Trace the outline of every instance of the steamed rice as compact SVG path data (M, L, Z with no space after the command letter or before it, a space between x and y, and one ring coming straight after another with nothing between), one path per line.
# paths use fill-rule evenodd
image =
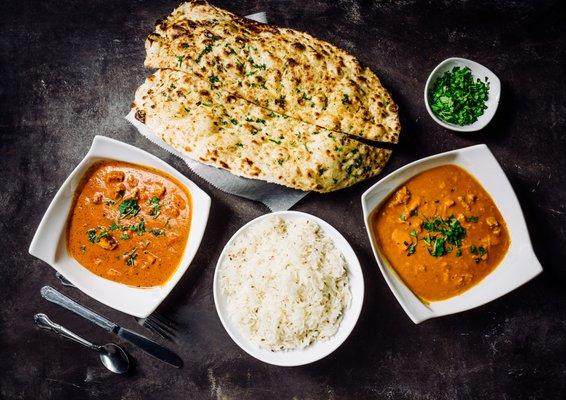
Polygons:
M230 316L247 336L261 347L272 351L301 349L315 342L327 339L337 332L344 312L350 302L350 292L347 271L347 264L342 254L317 224L304 218L286 221L278 217L271 217L263 220L244 231L231 245L220 270L220 284L227 301Z

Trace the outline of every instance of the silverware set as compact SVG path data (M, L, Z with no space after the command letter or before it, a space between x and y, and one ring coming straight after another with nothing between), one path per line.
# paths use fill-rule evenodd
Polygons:
M158 336L169 341L174 341L176 338L176 327L174 323L158 313L154 313L145 318L132 317L141 326L147 329ZM58 272L54 273L61 285L74 288L75 286Z
M91 310L81 305L49 286L44 286L41 290L41 296L45 299L62 307L84 318L102 328L133 344L148 354L176 368L182 367L183 363L179 356L165 347L142 335L126 328L122 327ZM49 319L44 313L34 315L35 324L40 328L54 332L66 338L70 339L98 352L100 358L103 365L112 372L119 374L126 373L130 365L127 353L118 345L111 343L101 346L92 343ZM134 318L138 324L161 337L168 340L173 340L176 336L175 325L157 313L144 318ZM70 287L75 286L58 273L56 275L62 285Z

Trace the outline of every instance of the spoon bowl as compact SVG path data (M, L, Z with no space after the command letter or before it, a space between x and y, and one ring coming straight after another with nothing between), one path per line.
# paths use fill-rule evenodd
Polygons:
M109 343L105 345L98 348L100 359L103 365L109 370L114 373L118 374L122 374L128 371L129 367L129 359L127 355L123 349L119 346L113 343Z

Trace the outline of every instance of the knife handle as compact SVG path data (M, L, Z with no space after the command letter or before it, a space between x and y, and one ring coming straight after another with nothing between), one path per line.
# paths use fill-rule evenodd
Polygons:
M117 328L117 325L105 318L97 314L91 310L77 303L48 285L41 288L41 296L51 302L59 305L92 322L110 332Z

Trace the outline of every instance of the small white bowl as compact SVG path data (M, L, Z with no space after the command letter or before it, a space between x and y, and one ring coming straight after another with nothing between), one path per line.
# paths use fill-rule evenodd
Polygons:
M453 57L442 61L431 73L426 82L424 92L424 96L426 108L430 116L440 125L451 130L461 132L472 132L481 130L491 121L498 107L501 91L501 84L499 79L494 73L484 66L476 62L463 58ZM456 66L470 68L472 74L474 78L478 78L482 80L487 77L490 85L489 86L488 98L486 103L487 108L477 121L471 124L462 126L446 122L435 115L432 110L429 103L429 93L432 89L438 77Z
M399 169L382 179L366 191L361 198L366 229L372 246L373 252L382 274L394 295L412 321L417 324L428 319L464 311L483 305L506 294L532 279L542 272L542 268L533 250L524 218L517 198L504 172L487 146L482 144L436 155L418 160ZM477 179L491 196L507 224L511 241L508 251L499 265L493 271L477 284L463 293L447 300L424 303L419 300L397 275L382 253L376 241L371 224L372 215L392 193L396 189L410 178L426 170L446 164L455 164L467 170Z
M251 221L238 230L228 242L220 256L216 267L213 284L213 292L216 309L222 323L229 335L239 347L253 357L267 363L280 366L297 366L307 364L321 359L330 354L340 346L351 333L359 317L362 307L364 295L364 280L360 264L352 248L344 237L333 227L323 220L310 214L294 211L282 211L263 215ZM336 334L327 340L315 343L301 350L297 350L273 352L261 348L241 333L238 326L231 318L228 311L226 298L221 289L219 271L228 251L235 239L251 226L256 224L262 220L273 216L277 216L285 220L291 220L301 218L306 218L318 224L324 232L334 243L337 249L342 252L348 265L348 273L351 295L351 304L345 311L343 319Z
M100 136L96 136L88 153L65 181L55 196L40 223L29 248L29 253L49 264L79 289L96 300L108 306L128 314L142 318L148 316L167 296L187 270L199 247L207 224L211 201L208 195L182 174L158 158L142 150L119 141ZM133 287L102 278L80 265L68 252L66 246L66 225L77 187L88 168L98 161L107 159L115 160L148 166L168 173L185 185L191 195L193 209L188 240L181 262L174 274L163 286L144 288Z

